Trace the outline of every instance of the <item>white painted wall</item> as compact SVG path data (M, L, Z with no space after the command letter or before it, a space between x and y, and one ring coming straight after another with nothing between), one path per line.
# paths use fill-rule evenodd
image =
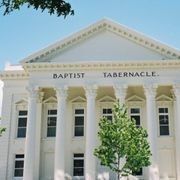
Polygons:
M26 103L27 96L26 89L27 81L8 81L5 83L4 94L4 104L2 113L3 121L3 125L8 128L6 132L0 140L1 145L0 148L0 176L2 180L8 179L9 180L13 179L14 167L14 155L18 153L24 153L24 139L16 139L17 125L17 107L23 108L27 108L27 101ZM73 103L68 99L67 107L66 132L66 151L65 160L66 158L65 166L67 174L71 176L73 172L73 153L85 152L85 137L79 138L73 137L73 107L86 107L86 103ZM46 138L46 126L45 105L43 105L42 127L41 140L41 149L40 172L40 180L53 179L54 152L54 146L55 138ZM175 156L174 137L174 133L169 137L158 137L159 150L159 162L161 175L167 172L170 177L173 177L169 179L175 179ZM98 121L101 114L102 103L97 102L96 106L97 128L98 130ZM143 107L145 106L142 104L142 120L143 120L142 124L146 127L146 116L145 118L146 111ZM173 105L171 102L170 106L171 110L171 119L172 133L174 126ZM97 170L100 172L104 172L103 168L97 166ZM102 98L100 94L98 96ZM104 104L108 105L107 103ZM98 144L98 138L97 141Z

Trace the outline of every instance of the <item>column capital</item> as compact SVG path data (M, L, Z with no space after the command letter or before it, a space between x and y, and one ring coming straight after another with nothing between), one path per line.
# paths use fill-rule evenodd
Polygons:
M88 85L84 87L85 93L87 98L88 97L94 97L95 98L97 94L97 86L95 85Z
M149 85L145 85L143 86L144 88L145 93L146 97L152 96L153 97L157 96L156 95L157 87L157 85L151 85L153 84Z
M174 96L175 94L175 97L180 96L180 84L177 84L173 85L172 92Z
M67 90L68 92L68 88L69 87L65 86L60 87L62 86L58 87L53 88L55 89L57 98L63 98L64 97L66 99L68 95Z
M128 86L126 84L122 85L117 84L113 86L115 93L116 98L120 100L120 102L124 103L127 91Z
M45 93L41 91L39 92L38 93L38 101L40 104L43 100L44 94Z
M38 98L39 88L38 86L37 86L30 85L26 87L27 93L28 91L28 95L30 98L34 98L37 99Z

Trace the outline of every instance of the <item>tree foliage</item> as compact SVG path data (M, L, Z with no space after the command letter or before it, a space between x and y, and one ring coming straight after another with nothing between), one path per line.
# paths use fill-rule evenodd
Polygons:
M5 130L5 128L1 128L0 126L0 137Z
M19 10L23 5L27 5L28 8L32 7L37 10L39 9L43 11L42 12L45 10L47 10L50 15L55 14L58 16L62 16L66 17L68 15L74 15L74 11L71 6L71 4L63 0L2 0L1 4L0 2L0 7L4 7L5 8L4 15L8 14L13 11L15 10Z
M117 173L118 179L122 176L126 176L134 172L138 172L142 167L150 166L150 157L151 155L150 146L147 140L148 136L146 130L141 127L136 127L135 121L129 118L127 112L127 108L125 105L121 105L118 100L114 105L113 112L113 120L111 121L105 117L101 117L99 125L100 130L99 130L98 134L100 141L100 146L95 149L94 154L96 156L100 159L102 165L107 166L113 171Z

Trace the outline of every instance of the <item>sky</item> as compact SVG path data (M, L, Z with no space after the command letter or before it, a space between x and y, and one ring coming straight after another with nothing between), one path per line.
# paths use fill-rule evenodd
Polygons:
M0 70L4 69L6 63L18 64L20 60L35 52L84 28L106 17L137 31L171 46L177 49L180 49L180 1L178 0L113 0L109 1L105 0L69 0L75 12L75 16L70 16L65 18L54 15L50 16L47 12L38 11L24 7L19 11L15 11L8 15L3 17L3 9L0 9Z
M22 7L19 11L15 11L8 15L3 17L3 9L0 9L0 71L2 71L6 64L18 64L20 60L35 52L52 44L104 18L108 18L128 27L135 30L175 48L180 50L180 0L108 0L69 0L75 12L75 16L69 16L65 18L54 15L51 16L46 12L37 11L31 8ZM2 84L0 82L0 112L1 114L2 87L1 89Z

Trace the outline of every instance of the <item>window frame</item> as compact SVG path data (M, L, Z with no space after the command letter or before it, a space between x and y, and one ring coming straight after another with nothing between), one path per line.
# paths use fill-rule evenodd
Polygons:
M170 121L171 121L170 114L170 107L169 107L166 105L163 106L163 105L157 107L157 112L158 126L158 136L161 137L166 137L171 136L171 132ZM160 123L159 115L160 116L161 115L168 115L168 127L167 125L169 133L170 134L161 134L160 129L160 127L162 127ZM168 109L168 113L159 113L159 109L161 108L167 108Z
M73 112L73 128L74 126L73 130L74 128L73 132L73 136L76 137L84 137L85 135L85 109L84 107L74 107ZM75 118L77 117L84 117L83 121L83 125L76 125L76 121L75 123L76 119ZM83 135L76 135L76 127L83 127ZM83 110L84 112L83 114L76 114L76 110Z
M80 139L85 138L86 134L86 103L84 102L72 102L72 110L71 108L72 112L72 116L71 123L72 123L71 127L72 139ZM75 136L75 109L84 109L84 135L82 136Z
M103 107L102 110L102 117L105 117L112 122L113 118L112 109L111 107ZM109 111L107 110L111 110L111 113L107 113L109 112L105 113L103 112L104 110ZM107 117L112 117L110 119Z
M55 102L45 102L43 103L42 116L42 136L44 139L48 139L52 140L57 136L47 136L48 130L48 110L56 109L57 111L57 103ZM56 119L57 121L57 118Z
M128 101L127 103L128 111L128 115L131 119L131 115L130 117L131 113L130 110L133 108L139 108L140 110L140 126L144 127L145 125L146 127L146 122L144 120L145 114L144 114L146 110L145 109L145 102L143 101Z
M47 128L46 129L46 137L48 138L52 138L56 137L56 132L57 120L57 108L48 108L46 112L47 112L46 117L46 121L47 119L46 124ZM50 126L48 126L49 117L50 118L54 118L55 116L56 120L56 125ZM48 128L54 128L55 129L55 133L54 131L55 135L51 136L53 135L49 136L51 135L48 135ZM49 111L54 111L55 109L56 113L56 114L49 114Z
M100 118L104 117L103 116L103 109L112 109L113 111L113 103L115 102L100 102ZM112 116L112 113L111 114ZM108 115L109 115L109 114L108 113Z
M156 108L157 116L156 114L157 118L157 125L158 131L157 129L158 133L157 131L158 135L158 137L162 138L166 138L171 137L174 135L173 129L174 123L173 119L176 118L172 115L174 114L173 111L174 113L173 108L173 102L169 100L160 100L158 101L157 102L157 107L156 105L157 109ZM169 135L160 135L160 131L159 116L159 108L168 108L169 120Z
M21 103L23 104L17 104L16 106L15 112L16 111L15 115L16 113L15 118L15 123L16 121L15 125L16 129L15 127L14 135L13 135L15 139L21 140L22 138L22 140L26 138L26 135L25 136L25 137L18 137L18 130L19 116L19 112L22 111L27 111L27 115L23 117L27 117L26 128L26 132L27 134L27 130L28 116L28 111L27 104Z
M77 153L73 153L73 158L72 164L73 168L72 169L72 173L73 177L82 177L80 178L84 177L85 173L85 160L84 153L77 152L79 153L75 152ZM77 160L83 160L83 167L74 167L74 161ZM74 175L75 173L74 169L75 171L75 168L83 168L83 175ZM83 154L83 156L81 157L74 157L74 156L78 154Z
M23 178L24 172L24 158L25 160L24 154L17 153L19 154L15 154L14 157L14 163L13 176L14 179L18 179ZM23 161L23 167L21 168L16 168L16 162L18 161ZM17 169L20 170L18 169L22 170L22 176L15 176L15 172ZM23 158L19 158L15 157L18 155L23 155Z
M142 111L141 107L137 106L133 106L129 107L128 111L129 109L129 116L132 120L132 116L139 116L140 118L140 123L141 124L137 125L135 117L134 119L136 124L136 128L137 126L138 128L142 126L142 118L141 111ZM131 113L131 109L139 109L139 113Z

